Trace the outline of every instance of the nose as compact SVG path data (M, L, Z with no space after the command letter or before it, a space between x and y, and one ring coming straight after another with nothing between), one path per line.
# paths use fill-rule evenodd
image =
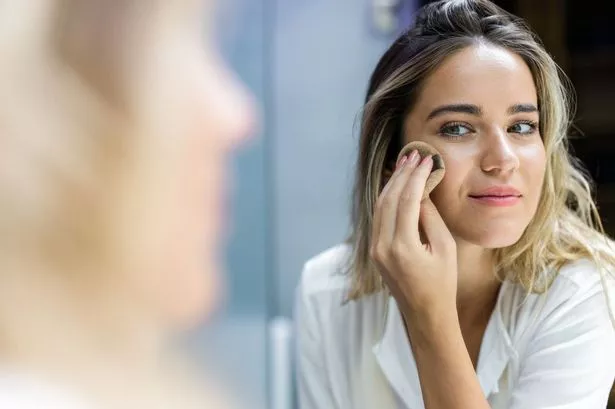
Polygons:
M220 58L217 63L213 68L216 74L211 77L216 80L209 83L212 88L210 95L209 105L216 114L210 123L211 126L216 128L219 134L225 138L229 148L232 149L254 134L258 125L257 112L257 106L251 94Z
M507 175L519 168L519 159L514 146L507 132L498 127L492 131L484 138L482 159L481 164L481 169L487 173L497 175Z

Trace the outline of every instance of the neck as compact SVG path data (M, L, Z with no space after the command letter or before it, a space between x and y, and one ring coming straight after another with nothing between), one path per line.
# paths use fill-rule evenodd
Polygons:
M15 270L14 274L6 273L0 288L0 325L7 334L0 346L0 360L12 362L18 366L20 362L28 366L38 363L54 368L59 367L68 370L77 370L85 364L93 367L124 366L143 367L153 362L161 353L163 338L154 323L144 319L145 315L117 291L107 294L84 288L69 282L60 275L32 268Z
M458 269L457 306L460 321L471 323L488 319L495 305L500 284L494 273L494 267L493 250L486 249L472 244L457 241Z
M67 282L59 272L55 274L49 270L19 267L0 269L0 331L0 369L18 372L60 385L65 385L100 407L111 408L141 407L158 408L176 407L178 400L190 407L213 407L209 395L202 395L200 390L193 387L193 380L201 389L200 376L195 367L172 349L162 325L156 322L121 290L104 289L96 285L97 292L74 281ZM201 402L201 396L208 397Z

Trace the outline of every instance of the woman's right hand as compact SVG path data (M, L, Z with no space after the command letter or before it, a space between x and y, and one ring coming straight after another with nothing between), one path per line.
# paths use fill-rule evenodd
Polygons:
M420 202L433 162L431 155L422 159L416 150L401 160L396 170L379 196L375 211L372 232L370 254L392 294L405 315L409 314L413 316L412 321L416 322L417 315L429 314L446 309L456 309L457 267L456 244L451 234L432 201L428 198Z

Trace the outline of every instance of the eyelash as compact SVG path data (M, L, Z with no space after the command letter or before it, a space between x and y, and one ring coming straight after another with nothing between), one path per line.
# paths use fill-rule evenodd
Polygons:
M458 126L464 127L469 129L469 133L474 132L474 130L469 124L462 122L450 122L445 124L439 129L439 134L444 137L451 140L457 140L461 139L465 137L465 133L464 135L456 135L449 133L445 132L446 129Z
M530 130L529 132L525 133L525 135L530 135L535 133L538 128L538 124L536 121L528 120L520 120L522 121L517 121L514 125L520 124L524 124L529 125L531 129Z
M468 133L475 132L473 128L468 124L463 122L451 122L442 126L439 131L439 134L444 137L451 140L458 140L463 138ZM524 135L531 135L535 133L538 128L538 124L536 121L528 120L522 120L514 123L509 129L513 126L520 124L525 124L530 126L530 131L525 133L518 133ZM465 134L461 135L456 135L445 132L447 128L455 127L456 126L460 126L468 129L470 131Z

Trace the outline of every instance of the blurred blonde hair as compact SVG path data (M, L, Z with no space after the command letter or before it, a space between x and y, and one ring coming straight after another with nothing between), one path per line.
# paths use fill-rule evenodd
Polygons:
M500 278L520 283L529 292L545 292L563 264L586 257L596 263L604 279L615 265L615 258L610 241L604 233L593 198L590 180L579 164L568 152L567 132L571 121L574 103L572 88L567 79L524 22L486 0L463 0L459 1L440 1L426 5L418 15L415 27L400 36L381 59L372 76L362 117L360 142L353 201L353 228L350 240L353 250L348 269L352 282L348 298L352 300L384 288L383 281L369 258L370 239L375 203L385 183L385 173L393 168L403 142L402 125L405 117L420 94L422 82L447 58L466 47L482 43L494 44L522 57L531 71L537 88L540 113L540 130L546 150L546 172L538 209L519 241L512 246L496 250L496 271Z
M146 317L127 293L122 272L129 268L133 256L122 207L142 193L136 179L125 178L133 170L135 160L148 135L142 126L147 120L135 103L144 99L130 82L138 61L140 41L170 21L187 1L173 2L126 0L59 0L39 2L0 0L0 210L0 362L53 375L84 388L110 407L169 407L169 400L176 407L202 407L204 401L191 399L202 394L205 385L193 386L187 368L172 359L167 367L152 354L150 362L138 362L147 354L124 345L120 330L144 324L139 330L147 331L148 323L133 321ZM208 405L218 400L209 387ZM108 310L109 317L97 316L97 308ZM132 387L133 401L127 394L126 386ZM144 363L138 369L130 365ZM120 377L116 370L126 370ZM98 302L100 306L86 310Z

